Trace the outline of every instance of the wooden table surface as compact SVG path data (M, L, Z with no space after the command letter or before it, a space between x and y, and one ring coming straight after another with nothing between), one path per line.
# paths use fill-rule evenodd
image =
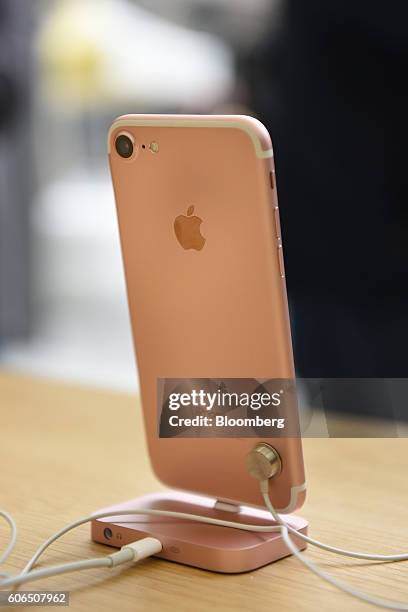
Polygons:
M147 459L138 398L129 395L85 389L22 377L3 372L0 376L0 506L11 513L18 522L19 538L15 552L4 567L5 571L17 572L40 543L52 533L69 522L102 507L162 488L153 476ZM151 558L136 566L112 570L96 569L49 579L27 585L27 589L65 589L71 592L70 609L79 611L154 610L189 611L193 610L302 611L370 610L371 606L354 600L322 582L291 557L250 573L238 575L220 575ZM305 439L304 446L308 485L308 499L301 513L310 521L312 535L334 545L391 554L408 549L407 503L408 499L407 473L408 439L355 439ZM408 569L404 563L382 565L333 556L309 547L307 554L336 576L372 593L408 601L407 579ZM88 526L83 526L56 543L43 558L48 563L64 562L106 553L112 549L90 542ZM0 522L0 550L8 543L8 529Z

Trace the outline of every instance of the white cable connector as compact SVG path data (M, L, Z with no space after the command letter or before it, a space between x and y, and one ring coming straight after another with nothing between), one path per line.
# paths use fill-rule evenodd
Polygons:
M157 538L147 537L124 546L120 550L106 556L62 564L21 573L16 576L8 577L0 582L0 587L12 587L19 586L25 583L66 573L100 567L106 567L111 568L129 562L137 562L158 553L162 550L162 544Z
M128 551L130 550L133 554L133 561L136 562L154 555L160 553L163 547L161 543L158 539L151 537L146 537L139 540L131 543L122 547L120 551Z
M258 525L241 523L224 520L181 512L140 508L135 507L127 510L120 510L120 516L128 515L143 514L154 516L159 516L169 518L175 518L208 524L255 532L275 532L280 531L280 525ZM96 519L118 516L118 510L101 512L89 515L70 524L57 532L42 544L28 562L22 571L22 574L29 572L45 551L49 546L61 537L73 529L79 526ZM0 580L0 588L3 583Z
M54 542L68 532L79 526L96 519L118 516L118 510L91 514L68 525L56 533L41 545L23 569L20 574L13 576L4 575L3 580L0 576L0 587L9 587L19 585L23 583L64 573L99 567L112 567L132 560L136 562L151 555L157 554L163 549L160 541L150 537L145 538L124 546L121 550L105 557L85 560L36 570L32 569L46 549ZM126 515L143 514L188 520L208 524L255 532L275 532L281 529L279 525L268 525L262 526L250 524L240 523L180 512L151 509L135 508L120 511L120 515ZM16 533L15 524L8 513L0 511L0 516L3 516L12 527L12 538L7 548L7 554L3 554L3 561L7 559L14 548L16 541Z
M280 516L272 504L269 495L269 480L261 480L260 485L260 490L266 506L277 525L257 525L240 523L180 512L136 508L120 511L120 515L142 514L175 518L254 532L280 532L283 540L291 553L306 567L322 579L346 593L368 603L387 609L408 612L408 604L375 597L359 591L326 573L299 551L289 534L310 544L336 554L362 559L386 562L408 560L408 553L389 555L372 554L345 550L322 543L298 531L286 523ZM0 574L0 587L9 587L19 585L34 580L69 572L98 567L112 567L131 561L135 562L161 552L162 546L160 541L151 537L147 537L122 547L120 550L105 557L85 560L34 570L33 566L48 547L64 534L78 526L96 519L118 516L117 511L110 511L90 515L72 523L59 531L47 540L35 553L20 574L16 576L9 576L5 574ZM1 562L5 561L11 553L16 543L16 526L14 521L8 513L0 510L0 514L9 524L11 528L11 539L5 551L0 557Z

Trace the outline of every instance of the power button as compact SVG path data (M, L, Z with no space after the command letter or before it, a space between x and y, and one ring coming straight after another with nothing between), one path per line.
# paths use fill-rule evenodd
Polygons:
M284 264L283 255L283 249L281 244L279 244L278 247L278 258L280 274L283 279L285 276Z

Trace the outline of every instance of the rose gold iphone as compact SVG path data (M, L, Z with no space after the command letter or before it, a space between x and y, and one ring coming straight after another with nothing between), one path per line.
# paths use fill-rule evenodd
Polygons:
M258 484L245 470L246 455L259 442L270 444L278 451L282 462L281 473L270 481L270 494L275 506L282 512L292 512L304 501L305 485L301 441L298 435L270 436L267 427L253 428L251 434L221 435L210 428L210 435L202 428L183 427L174 436L162 427L160 410L164 381L180 381L180 388L185 389L184 381L204 380L209 387L221 379L230 381L267 380L295 381L271 140L265 127L255 119L244 116L203 116L127 115L115 120L109 132L109 156L117 207L130 313L140 379L143 410L149 451L155 474L169 487L246 505L262 505ZM193 407L174 413L174 420L189 416L209 416L210 410Z

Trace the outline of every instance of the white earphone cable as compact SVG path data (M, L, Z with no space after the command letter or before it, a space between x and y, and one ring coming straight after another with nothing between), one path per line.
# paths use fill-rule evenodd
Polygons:
M17 539L17 528L16 524L14 520L10 514L0 509L0 517L4 518L5 521L9 524L11 532L10 540L4 551L0 555L0 564L4 563L8 558L14 549Z
M270 499L268 491L268 481L264 481L260 483L262 496L266 506L274 519L281 527L281 535L287 547L300 562L316 575L343 592L361 600L376 606L391 610L408 611L408 604L387 599L377 597L358 590L344 582L335 578L322 570L302 553L298 549L288 533L290 533L314 546L321 548L332 553L357 558L376 560L382 560L386 562L398 561L408 559L408 554L390 555L381 555L362 553L341 549L327 545L311 538L297 531L291 527L282 519L273 506Z
M288 532L294 534L298 538L312 545L332 553L349 557L360 559L387 562L392 562L408 560L408 553L404 553L389 555L371 553L367 553L338 548L321 542L299 532L283 521L283 520L274 508L269 498L267 481L264 481L261 485L261 491L264 502L269 511L276 522L287 527Z
M5 579L0 579L0 587L10 587L34 580L68 572L77 571L93 567L105 566L110 567L118 563L112 564L111 559L114 555L50 567L39 570L31 570L40 557L51 544L71 530L94 519L119 516L142 514L187 520L220 526L256 532L274 532L282 530L279 525L269 525L261 526L216 519L210 517L194 515L186 513L151 509L132 508L127 510L115 511L102 512L90 515L71 523L57 532L41 545L20 573L12 577L6 575ZM13 530L13 539L7 547L8 553L6 559L15 546L15 533ZM136 542L135 546L147 539L158 541L153 538L145 538ZM6 517L11 518L8 514L0 511L0 516ZM130 558L124 558L121 563L131 560ZM147 555L132 560L139 560ZM124 546L119 552L123 552ZM155 553L150 551L150 555Z
M0 587L12 587L33 580L68 572L77 571L93 567L111 567L131 560L135 561L157 553L161 548L160 542L153 538L145 538L134 543L129 547L140 547L146 540L151 540L147 548L130 554L128 547L124 547L119 551L108 556L43 568L39 570L32 569L40 557L51 544L71 530L94 519L128 515L142 514L187 520L248 531L259 532L269 532L280 531L286 546L297 559L310 570L322 579L344 592L368 603L392 610L408 611L408 604L401 603L372 596L360 591L337 579L322 570L299 551L289 534L332 553L361 559L388 562L404 560L408 559L408 553L389 555L374 554L351 551L327 545L297 531L282 519L272 504L268 492L268 480L260 483L262 496L267 508L278 525L254 525L223 520L180 512L137 508L120 511L119 515L115 511L102 512L90 515L71 523L50 537L35 553L23 569L20 574L11 577L6 574L0 574ZM8 545L0 557L1 564L9 557L16 543L17 533L16 524L9 514L0 510L0 515L9 523L11 530L11 537Z

